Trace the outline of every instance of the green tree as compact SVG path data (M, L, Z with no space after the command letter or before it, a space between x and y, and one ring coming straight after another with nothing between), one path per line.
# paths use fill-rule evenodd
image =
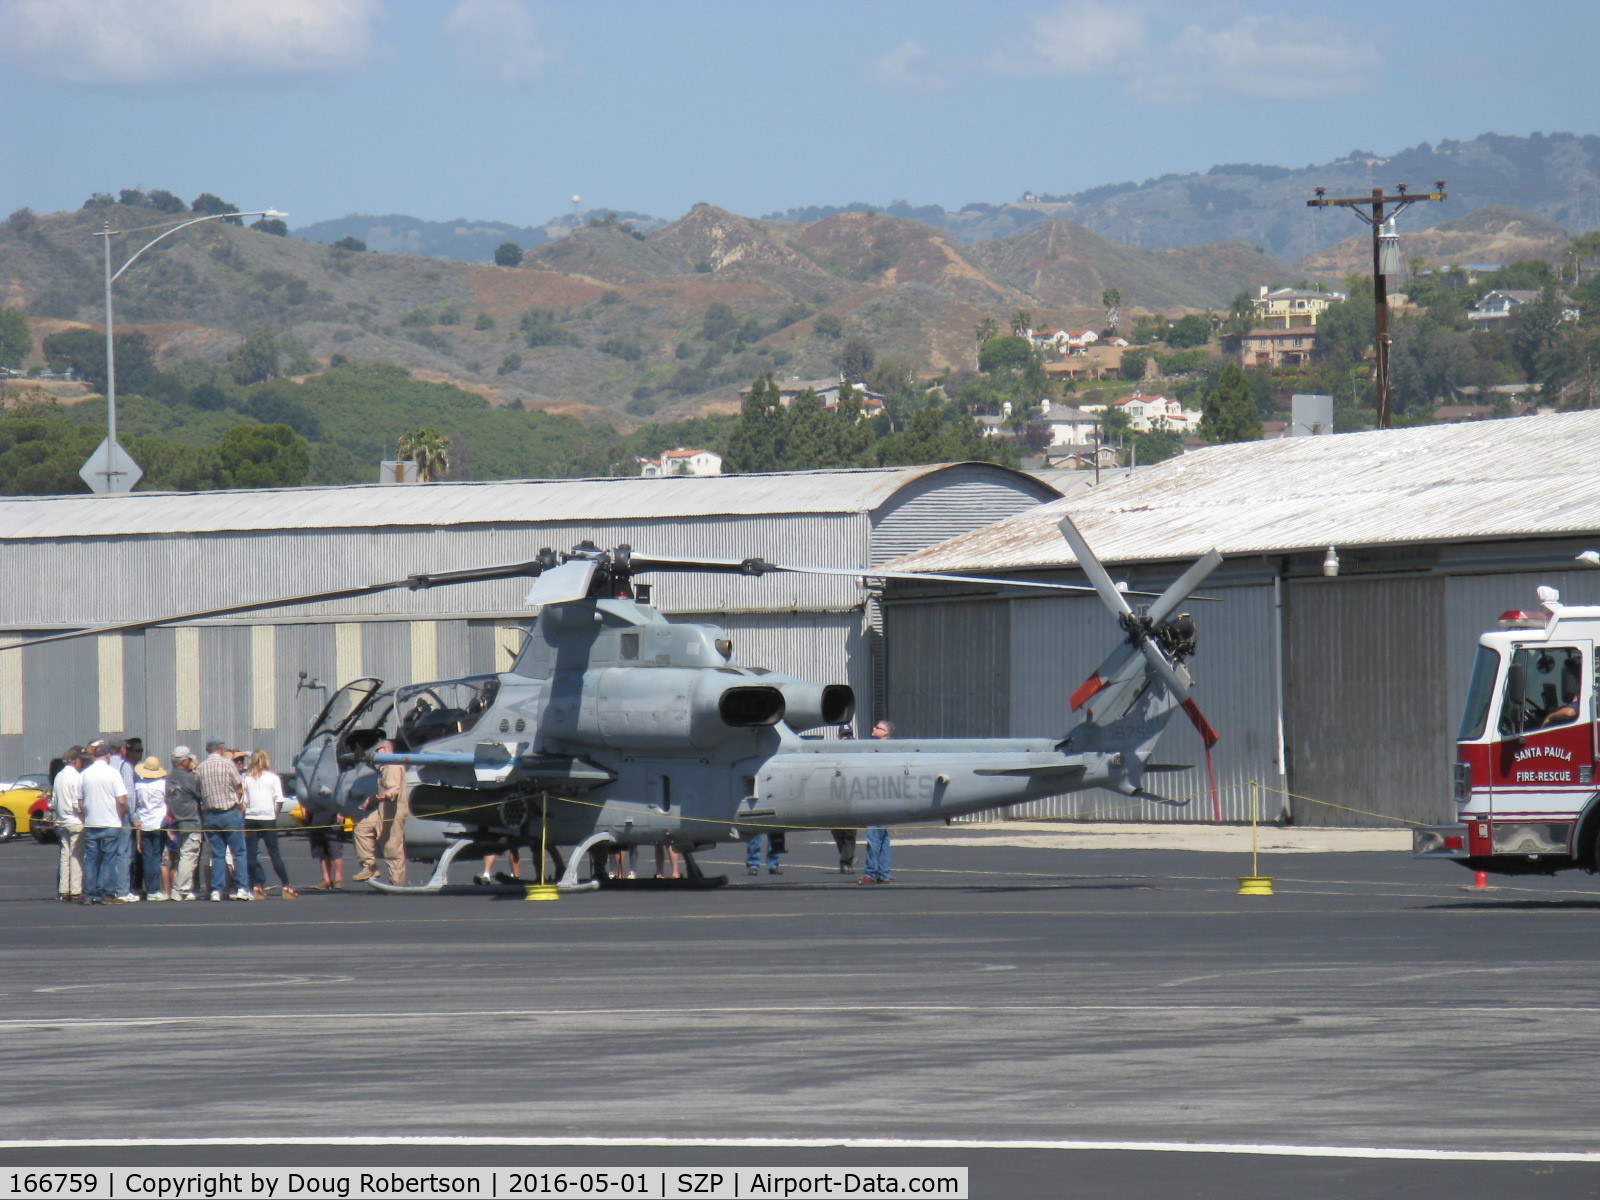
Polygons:
M159 211L170 214L175 214L185 212L187 207L181 199L172 192L161 189L156 189L149 192L147 198L149 205Z
M283 353L276 336L266 330L258 330L248 335L244 342L228 354L229 369L235 384L246 385L278 378Z
M401 434L397 443L398 457L404 460L408 459L416 463L418 482L429 482L442 477L449 470L450 458L445 439L435 427L421 427Z
M1342 360L1347 363L1359 363L1371 348L1374 334L1375 298L1370 278L1360 277L1346 286L1347 300L1329 306L1318 318L1316 339L1318 356Z
M813 323L812 330L817 337L829 340L837 340L843 336L844 329L842 319L837 315L830 312L825 312L818 315Z
M1163 340L1174 349L1194 348L1204 346L1210 339L1210 321L1206 316L1199 314L1188 314L1169 326L1163 336Z
M781 391L769 371L757 379L742 403L738 421L729 437L724 458L724 469L730 472L747 473L775 470L785 457L786 412L781 403Z
M1010 329L1013 336L1026 337L1032 329L1032 316L1030 312L1019 308L1012 313L1010 319Z
M975 331L975 339L980 346L999 336L1000 330L998 322L992 317L985 316L977 325Z
M288 235L288 226L284 221L278 218L264 217L250 224L250 228L273 236L284 237Z
M1152 352L1142 347L1126 347L1120 357L1119 374L1123 380L1137 381L1143 379L1146 365L1152 357Z
M1547 283L1536 298L1517 306L1513 311L1510 334L1511 348L1527 380L1536 382L1539 378L1541 361L1546 352L1555 344L1561 324L1563 304L1553 285Z
M1105 309L1106 330L1115 335L1120 319L1120 307L1122 295L1117 288L1109 288L1102 292L1102 303Z
M244 424L235 426L224 435L216 449L225 487L242 488L296 487L304 483L309 466L309 450L307 441L287 425Z
M73 329L44 338L41 348L47 361L75 371L91 388L104 393L107 384L104 333L89 329ZM141 331L115 334L115 355L119 394L142 392L155 385L159 378L149 338Z
M1025 370L1034 363L1035 352L1027 337L1012 335L992 338L983 343L979 350L978 359L979 370L986 373L1004 369Z
M518 267L523 260L524 253L521 247L513 242L507 241L500 244L494 252L494 263L499 266L506 267Z
M237 214L240 210L234 205L209 192L203 192L192 201L190 207L195 214L203 216L210 215ZM231 220L231 224L242 224L242 220Z
M352 235L340 239L332 244L334 248L355 253L362 253L367 251L367 246L365 242Z
M481 332L493 330L496 326L494 318L487 312L480 312L477 317L474 323L474 329Z
M844 379L848 381L864 381L871 371L875 360L875 355L871 343L863 337L855 336L845 340L841 347L839 355L839 368Z
M18 369L33 347L31 335L25 316L21 310L0 305L0 367Z
M1260 440L1262 433L1262 424L1248 379L1239 364L1230 362L1222 371L1214 388L1205 396L1199 430L1201 436L1210 443L1234 442Z

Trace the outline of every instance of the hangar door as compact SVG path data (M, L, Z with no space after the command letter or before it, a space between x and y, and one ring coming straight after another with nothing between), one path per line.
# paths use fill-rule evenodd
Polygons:
M1298 799L1290 802L1296 824L1401 828L1399 823L1364 814L1375 813L1434 823L1448 810L1450 767L1454 750L1444 673L1443 578L1378 579L1292 581L1286 586L1285 723L1290 792L1344 806L1335 808Z

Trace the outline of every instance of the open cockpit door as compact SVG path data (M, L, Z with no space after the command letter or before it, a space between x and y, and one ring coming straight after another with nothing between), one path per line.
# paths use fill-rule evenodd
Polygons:
M347 814L375 790L376 772L371 766L361 767L363 758L387 735L386 725L393 711L392 694L383 689L383 680L367 677L345 684L330 699L313 722L295 765L302 795L308 805L342 810Z

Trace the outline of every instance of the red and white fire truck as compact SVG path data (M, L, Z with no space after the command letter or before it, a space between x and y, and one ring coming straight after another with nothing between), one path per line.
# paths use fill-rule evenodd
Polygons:
M1543 610L1502 613L1498 629L1481 635L1458 738L1453 791L1460 817L1456 823L1420 828L1414 832L1414 858L1450 858L1472 869L1505 874L1550 874L1573 867L1600 872L1600 790L1595 777L1600 748L1596 648L1600 641L1600 606L1563 606L1555 589L1538 588Z

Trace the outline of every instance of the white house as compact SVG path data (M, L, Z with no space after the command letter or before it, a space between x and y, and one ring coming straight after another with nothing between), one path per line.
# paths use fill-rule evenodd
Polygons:
M1100 339L1095 331L1087 329L1055 329L1030 332L1030 341L1039 352L1051 351L1062 354L1080 354Z
M662 453L659 459L641 457L636 460L640 466L640 477L653 478L673 476L713 476L721 474L723 458L713 451L700 449L687 449L680 447Z
M1041 415L1034 424L1042 424L1048 428L1051 436L1046 449L1069 446L1078 447L1098 444L1101 419L1093 413L1068 406L1052 406L1047 403L1041 405Z
M1130 428L1135 432L1169 431L1190 434L1197 429L1202 414L1198 410L1185 409L1178 400L1162 396L1144 396L1137 393L1108 405L1085 406L1087 412L1100 412L1108 409L1128 415Z

